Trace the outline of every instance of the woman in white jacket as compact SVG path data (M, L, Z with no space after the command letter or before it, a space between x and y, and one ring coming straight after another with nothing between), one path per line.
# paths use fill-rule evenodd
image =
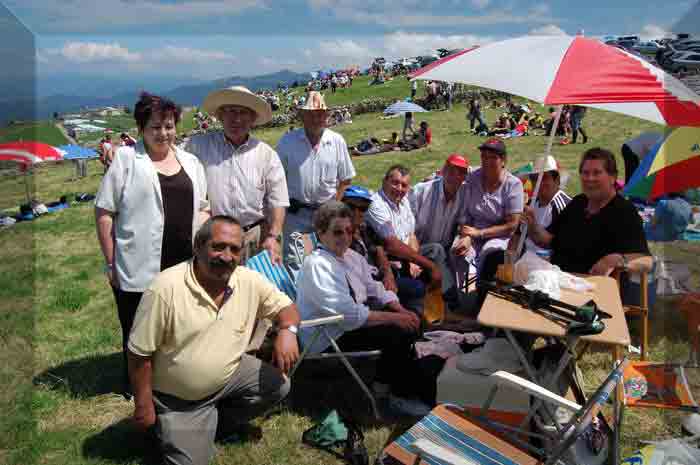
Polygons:
M115 296L123 337L125 388L124 395L128 398L130 394L126 363L126 345L134 316L142 295L160 271L192 257L192 239L199 226L209 215L206 178L204 168L195 156L175 147L176 126L180 119L181 109L170 100L144 93L134 107L134 115L142 140L134 146L122 146L117 150L113 161L101 183L95 202L97 235L105 261L105 271Z

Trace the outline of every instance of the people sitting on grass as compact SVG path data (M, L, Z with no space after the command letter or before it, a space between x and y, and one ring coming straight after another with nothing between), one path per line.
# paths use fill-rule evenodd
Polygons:
M340 314L345 318L340 323L329 328L328 332L342 351L381 350L373 389L378 397L388 397L392 391L406 391L414 388L410 381L415 369L415 355L413 347L420 330L420 320L417 315L401 306L395 292L387 291L383 284L373 279L371 268L363 256L350 248L353 237L352 212L348 206L335 200L331 200L321 205L314 215L314 230L321 243L304 261L297 283L297 303L303 320L320 318ZM327 339L312 340L313 328L301 328L300 335L302 345L313 354L332 350ZM376 307L370 308L370 300L374 300Z
M511 132L515 127L512 120L507 113L502 113L494 124L488 132L488 136L494 136L507 134Z
M492 138L484 142L479 148L481 155L481 167L473 172L467 180L469 188L460 221L462 225L460 229L461 239L455 242L455 253L465 258L456 262L459 288L462 288L470 272L470 265L475 265L474 271L479 274L484 262L489 254L506 248L510 237L516 229L523 211L524 201L523 185L519 179L506 170L507 155L506 147L502 139Z
M426 121L422 121L419 126L419 130L412 138L408 140L403 144L402 149L407 151L415 149L424 147L428 145L432 142L432 131L427 122Z

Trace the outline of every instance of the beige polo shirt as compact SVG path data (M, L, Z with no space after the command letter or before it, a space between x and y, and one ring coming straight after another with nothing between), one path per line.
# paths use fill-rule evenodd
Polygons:
M235 372L252 336L255 324L258 319L274 317L282 309L292 304L290 299L259 273L241 266L237 267L228 283L234 292L220 309L196 280L193 269L193 259L168 269L159 274L142 297L129 338L128 349L135 354L146 357L152 357L152 386L154 390L169 394L185 400L200 400L220 390Z

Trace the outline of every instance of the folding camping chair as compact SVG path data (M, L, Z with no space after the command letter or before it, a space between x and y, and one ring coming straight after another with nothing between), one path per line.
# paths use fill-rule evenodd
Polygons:
M343 352L327 331L327 326L339 324L343 319L343 315L335 315L327 317L310 320L301 321L300 328L316 328L307 347L302 347L299 341L302 351L298 360L290 372L290 378L292 377L303 360L314 360L337 359L341 362L360 387L370 403L374 415L378 420L380 417L376 401L372 393L350 362L348 358L361 358L378 357L382 352L378 350ZM269 252L265 250L247 260L246 266L260 273L269 279L279 289L295 301L297 296L296 285L291 276L284 266L272 263ZM332 353L309 354L309 350L319 338L326 338L333 349Z
M614 434L593 427L597 422L601 409L614 392L629 362L625 359L616 366L597 390L583 406L564 398L520 377L500 371L493 374L494 386L479 415L470 415L458 407L445 404L439 406L384 449L377 461L381 465L405 464L410 465L491 465L499 464L542 465L589 465L605 463L616 450ZM546 403L570 411L573 415L567 424L552 437L541 437L541 435L506 426L487 418L486 413L499 387L505 385L521 390ZM542 439L544 446L538 447L523 439L524 436Z

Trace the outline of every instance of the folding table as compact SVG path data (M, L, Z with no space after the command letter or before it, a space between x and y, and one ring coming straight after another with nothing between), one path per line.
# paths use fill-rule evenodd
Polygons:
M613 278L598 276L586 276L585 279L594 284L595 288L587 292L576 292L562 289L561 301L579 306L593 299L600 309L610 314L612 318L603 320L606 328L600 334L588 336L567 336L564 323L554 321L539 313L526 308L518 304L489 293L486 298L477 319L481 325L503 330L518 356L527 374L533 382L548 389L552 388L570 362L576 359L575 347L580 340L613 346L614 359L619 360L623 349L629 345L631 340L624 313L617 283ZM540 379L513 332L520 332L538 336L559 338L567 347L559 361L556 369L547 379ZM523 422L523 428L541 407L541 402L536 402L530 413ZM541 413L551 421L555 428L559 427L552 412L544 408ZM621 400L621 394L618 390L618 400Z

